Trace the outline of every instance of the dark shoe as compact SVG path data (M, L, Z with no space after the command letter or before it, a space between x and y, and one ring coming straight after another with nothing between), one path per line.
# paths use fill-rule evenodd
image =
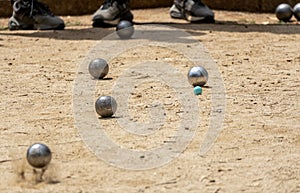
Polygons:
M105 27L116 26L119 22L121 20L126 20L132 22L133 18L133 15L130 10L129 1L105 0L103 5L93 14L93 27Z
M201 2L201 0L174 0L174 5L171 7L170 12L171 17L177 19L185 19L193 23L213 23L215 22L214 18L214 14L211 9L207 7L204 3Z
M13 14L11 18L9 19L8 26L10 30L60 30L64 29L65 25L63 20L58 17L54 16L52 12L50 10L46 5L35 0L18 0L13 3Z

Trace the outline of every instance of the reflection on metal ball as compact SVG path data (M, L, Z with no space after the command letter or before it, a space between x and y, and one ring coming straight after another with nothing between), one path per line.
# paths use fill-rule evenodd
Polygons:
M294 7L293 9L295 18L299 21L300 21L300 3L297 3Z
M290 20L293 15L293 11L292 7L289 4L283 3L279 5L278 5L275 11L276 17L281 21L287 22L290 21Z
M105 77L108 73L109 69L108 63L103 59L98 58L93 60L92 60L89 65L89 67L88 69L90 74L96 79L101 79Z
M96 111L99 116L106 118L104 117L109 117L113 116L117 109L117 103L115 99L113 97L109 96L102 96L98 98L95 104Z
M197 66L193 67L189 70L188 75L188 79L190 84L194 86L203 86L207 83L208 79L208 73L206 69L204 67L200 66Z
M27 160L30 165L35 168L44 168L50 163L52 156L52 154L49 148L49 147L44 144L40 143L35 143L28 148L27 153Z
M116 28L116 31L118 35L121 39L127 39L131 38L134 33L134 29L133 24L129 21L123 20L119 22Z

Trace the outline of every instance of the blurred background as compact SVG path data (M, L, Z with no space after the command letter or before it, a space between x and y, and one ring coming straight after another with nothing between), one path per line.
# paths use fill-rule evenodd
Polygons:
M221 10L242 11L263 13L274 12L276 6L282 3L287 3L293 6L300 1L300 0L202 0L211 8L217 10ZM98 9L103 2L103 0L39 0L42 2L46 3L50 8L56 15L80 15L91 14ZM173 0L131 0L131 5L132 9L156 8L159 7L169 7L173 4ZM11 16L12 12L12 8L9 0L0 0L0 17L7 17Z

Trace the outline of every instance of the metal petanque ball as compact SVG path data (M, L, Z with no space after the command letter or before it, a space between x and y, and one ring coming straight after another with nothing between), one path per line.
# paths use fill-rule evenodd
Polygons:
M108 73L109 69L108 63L103 59L98 58L96 59L95 59L90 62L89 67L88 69L90 74L96 79L101 79L105 77Z
M203 86L207 83L208 79L208 73L206 69L204 67L200 66L195 66L190 69L188 73L188 77L189 83L195 87L196 86Z
M293 9L295 18L299 21L300 21L300 3L297 3L294 7Z
M121 20L118 24L116 28L116 31L118 35L121 39L127 39L131 38L134 33L134 28L132 22L125 20Z
M275 11L276 17L281 21L287 22L290 21L290 20L293 15L293 10L291 6L288 4L285 3L278 5Z
M117 109L117 103L115 99L113 97L109 96L102 96L98 98L95 104L95 106L97 114L104 118L113 116Z
M30 165L35 168L44 168L50 163L52 156L52 154L49 148L49 147L44 144L40 143L35 143L28 148L27 153L27 160Z

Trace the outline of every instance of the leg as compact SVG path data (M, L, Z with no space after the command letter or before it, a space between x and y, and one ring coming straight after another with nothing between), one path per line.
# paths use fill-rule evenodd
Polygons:
M129 1L130 0L105 0L103 5L93 14L93 26L96 27L104 27L113 26L117 25L120 20L126 20L131 21L133 20L133 16L130 10Z
M65 25L64 26L64 21L58 17L54 16L52 12L50 10L45 4L41 3L36 0L11 0L11 2L13 6L13 14L11 18L9 19L8 26L10 30L17 30L22 29L20 30L33 29L47 30L58 29L64 29Z
M214 23L214 14L211 9L210 9L200 0L174 0L174 5L171 7L170 12L171 17L177 19L185 19L193 23Z

